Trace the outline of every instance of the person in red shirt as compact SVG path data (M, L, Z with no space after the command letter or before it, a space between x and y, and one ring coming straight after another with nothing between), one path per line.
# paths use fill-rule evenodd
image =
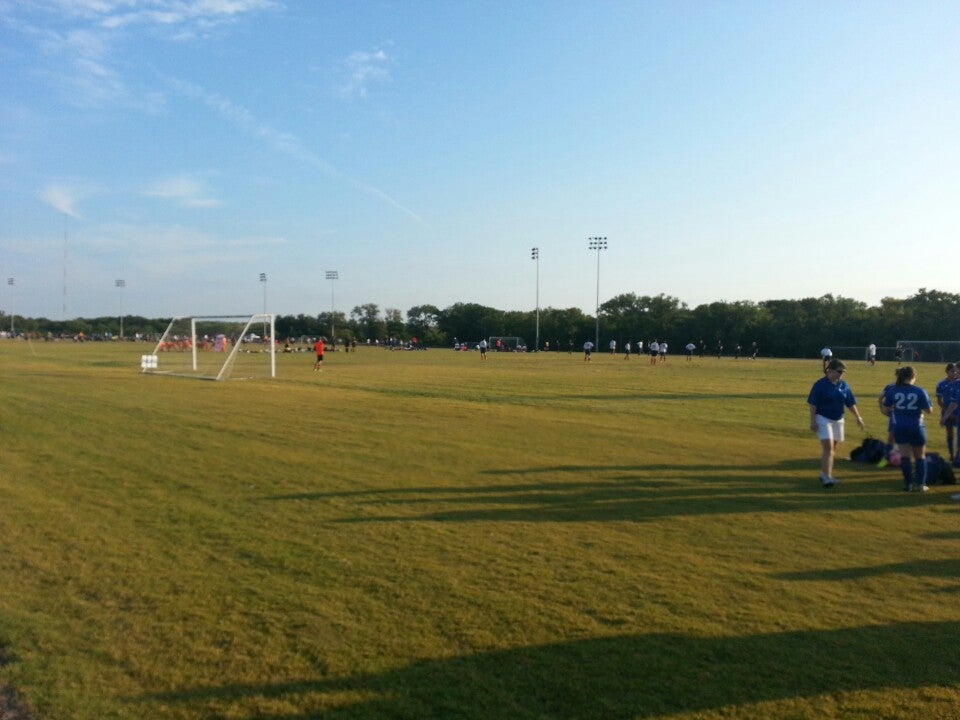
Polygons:
M322 368L325 347L324 338L320 336L314 345L314 349L316 354L315 371L321 370Z

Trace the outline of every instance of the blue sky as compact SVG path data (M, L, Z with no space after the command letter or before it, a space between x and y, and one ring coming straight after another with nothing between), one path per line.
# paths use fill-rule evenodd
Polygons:
M884 296L906 297L921 287L960 292L953 249L960 239L960 2L946 2L332 2L281 0L0 0L0 308L57 319L126 313L153 316L258 312L264 308L281 314L344 311L368 302L405 311L414 305L475 302L506 310L534 309L538 279L529 249L539 246L539 305L595 310L598 255L587 248L590 236L605 236L610 247L600 255L600 302L620 293L670 294L687 303L810 297L832 292L875 304Z

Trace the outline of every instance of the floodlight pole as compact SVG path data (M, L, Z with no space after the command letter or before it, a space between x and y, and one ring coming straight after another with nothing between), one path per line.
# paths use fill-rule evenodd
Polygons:
M259 280L263 285L263 314L267 315L267 274L262 271L259 275ZM266 318L263 324L263 330L264 340L266 340ZM270 339L271 343L273 342L272 336Z
M63 277L62 300L62 309L63 319L67 320L67 270L68 248L68 215L64 212L64 233L63 256Z
M589 237L589 250L597 250L597 279L596 302L596 339L595 350L599 351L599 291L600 251L608 249L607 237Z
M334 310L335 306L334 301L334 281L338 280L338 271L326 271L325 276L326 279L331 281L331 315L330 319L331 325L331 333L330 342L335 344L335 337Z
M531 257L536 263L536 322L535 345L535 352L539 352L540 347L539 338L539 323L540 319L539 296L539 248L534 246L531 250Z
M125 280L121 279L117 279L115 282L115 286L120 290L120 313L119 317L120 325L120 340L122 341L124 337L123 326L123 288L125 288Z
M11 290L10 294L11 298L10 305L10 330L11 338L13 338L15 333L14 326L14 319L13 296L13 291ZM15 283L14 277L8 277L7 282L8 286L12 287Z

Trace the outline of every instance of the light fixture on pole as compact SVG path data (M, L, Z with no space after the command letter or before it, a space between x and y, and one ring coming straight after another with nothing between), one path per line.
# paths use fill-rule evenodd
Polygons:
M123 288L125 288L125 280L121 279L117 279L114 286L120 290L120 313L119 317L120 325L120 338L122 341L124 337L123 324Z
M600 251L608 249L607 237L589 237L589 250L597 250L597 280L596 303L596 344L595 349L599 351L599 279L600 257Z
M13 292L11 289L10 316L10 331L11 337L14 337L15 332L14 329L14 322L13 299ZM7 282L8 286L14 287L15 281L14 277L8 277Z
M531 259L536 262L536 321L535 344L535 351L539 352L540 345L539 340L539 322L540 318L539 297L539 248L534 246L531 250Z
M334 302L334 281L339 280L338 271L332 270L328 270L325 274L325 278L331 281L331 306L330 325L331 323L330 339L331 343L335 343L335 335L334 312L335 305Z
M263 285L263 313L266 317L267 309L267 275L264 271L259 274L259 280ZM266 340L267 330L266 319L264 316L262 335L263 340Z

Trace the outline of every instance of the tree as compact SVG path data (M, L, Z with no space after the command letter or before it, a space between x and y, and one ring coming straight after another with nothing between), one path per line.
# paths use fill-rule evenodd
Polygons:
M457 303L441 311L439 319L439 326L449 339L455 338L459 340L476 341L494 335L499 335L502 316L502 312L492 308L473 303Z
M436 306L424 304L412 307L407 312L406 330L411 338L417 338L421 344L437 347L449 344L448 340L439 328L439 321L441 312Z
M370 340L377 340L385 337L386 326L384 322L380 317L380 311L378 305L373 303L367 303L359 306L355 306L351 312L351 321L354 329L360 338Z
M903 301L903 307L908 325L900 339L919 339L937 340L952 336L960 326L960 295L922 288L916 294Z
M594 328L594 319L586 315L578 308L559 309L553 308L541 309L540 327L541 331L541 338L557 345L557 349L565 349L569 347L569 341L573 341L575 346L579 348L586 337L593 338Z
M400 309L390 308L385 309L385 328L386 332L389 337L399 338L402 336L406 326Z

